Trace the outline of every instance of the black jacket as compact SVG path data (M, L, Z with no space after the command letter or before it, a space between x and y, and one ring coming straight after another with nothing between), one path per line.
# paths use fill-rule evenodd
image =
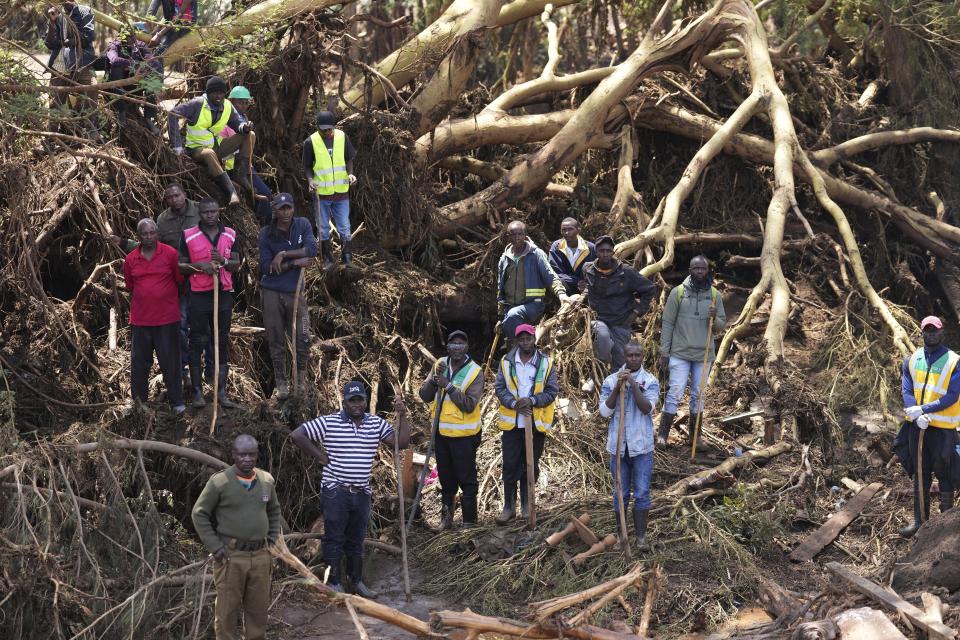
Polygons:
M657 286L628 265L618 262L609 274L604 274L599 271L595 260L583 267L583 275L588 285L587 300L589 305L596 313L599 320L609 325L618 326L628 326L633 319L645 313L657 291Z

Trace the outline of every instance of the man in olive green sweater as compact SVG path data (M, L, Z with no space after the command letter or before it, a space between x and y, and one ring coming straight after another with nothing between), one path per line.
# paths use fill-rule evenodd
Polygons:
M240 435L233 441L232 452L234 465L211 476L192 510L192 519L197 533L214 558L214 580L217 593L215 607L215 631L217 640L239 640L241 636L238 626L239 616L242 610L246 640L263 640L266 634L268 609L270 601L272 560L266 546L275 542L281 533L281 512L272 475L255 467L258 457L258 443L251 435Z

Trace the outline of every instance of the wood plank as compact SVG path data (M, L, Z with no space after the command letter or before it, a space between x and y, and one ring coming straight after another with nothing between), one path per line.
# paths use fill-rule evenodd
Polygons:
M852 572L836 562L831 562L826 565L827 570L848 583L857 591L871 598L878 603L904 616L915 625L926 631L932 640L954 640L957 636L957 632L931 617L917 607L906 601L893 591L881 587L871 581Z
M906 640L906 636L880 611L869 607L864 607L845 611L835 617L834 621L839 629L841 640Z
M804 562L810 560L835 539L845 527L849 525L864 509L870 500L882 487L882 483L877 482L869 485L853 497L839 512L835 513L815 532L806 538L789 556L790 560L796 562Z

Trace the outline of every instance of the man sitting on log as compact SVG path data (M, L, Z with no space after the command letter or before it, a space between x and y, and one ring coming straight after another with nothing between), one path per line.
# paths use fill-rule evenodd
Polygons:
M551 288L562 304L568 298L562 282L550 265L546 255L527 236L525 223L513 220L507 227L507 238L509 242L498 262L498 310L501 321L501 329L507 340L513 340L517 327L523 324L535 325L544 314L547 287Z
M248 176L256 195L255 199L256 203L255 208L261 226L268 225L272 219L272 210L271 201L273 197L273 193L257 172L252 165L240 166L236 161L237 152L235 152L224 159L223 167L233 176L242 173ZM239 84L231 89L228 98L243 123L249 121L248 112L253 102L253 96L247 88ZM227 125L220 134L222 138L229 138L237 133ZM243 176L238 176L236 181L240 182L244 180Z
M619 519L620 503L616 494L617 464L620 468L622 505L625 511L629 504L631 492L634 498L633 517L636 539L641 545L645 542L648 512L651 504L650 491L654 454L654 433L652 413L659 396L660 386L655 376L642 368L643 352L639 342L632 340L624 346L625 364L616 372L607 377L603 382L600 395L599 413L610 420L608 429L607 450L611 456L610 467L614 480L614 510ZM624 424L619 452L617 447L621 416ZM625 400L623 408L619 407L621 399Z
M481 440L480 401L482 397L484 382L481 366L472 360L468 353L468 338L465 332L457 330L450 333L447 339L447 357L439 360L419 390L419 396L425 402L430 402L431 415L437 423L435 451L442 498L442 515L440 530L452 529L455 499L458 489L463 490L461 502L464 528L475 527L477 520L477 496L478 486L476 456Z
M363 544L366 534L371 502L370 473L380 442L393 446L395 437L400 448L407 448L409 441L409 428L406 418L406 408L402 399L396 397L393 408L398 418L399 434L386 420L366 412L367 394L362 382L350 381L343 388L343 410L316 418L299 426L291 435L292 440L305 453L316 458L325 466L322 479L324 530L322 545L323 558L330 570L328 587L342 592L340 564L345 555L347 562L347 575L353 584L355 593L366 598L376 598L377 594L363 584Z
M532 429L534 483L539 474L539 460L544 450L545 434L553 425L556 398L559 392L554 360L536 347L535 328L528 324L522 324L515 329L515 345L501 360L495 383L495 391L500 404L498 425L501 430L504 507L496 522L504 525L515 517L517 486L519 481L522 513L523 518L529 517L529 502L527 479L525 429Z
M567 295L572 296L579 293L579 283L583 278L583 269L586 264L595 260L597 256L594 243L587 241L579 235L580 229L580 224L575 218L569 217L561 221L560 229L562 237L552 243L549 253L549 263L563 284Z

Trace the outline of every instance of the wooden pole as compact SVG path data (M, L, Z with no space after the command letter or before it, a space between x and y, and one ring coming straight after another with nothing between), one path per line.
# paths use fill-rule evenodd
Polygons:
M214 435L218 412L219 372L220 353L219 346L219 267L215 265L213 276L213 331L214 353L213 408L209 432L210 437Z
M406 524L407 532L416 516L422 491L429 468L430 460L432 456L439 427L439 419L442 411L442 407L445 397L445 392L441 389L437 393L431 436L429 442L425 460L419 476L418 481L411 508L411 512ZM442 360L438 359L433 369L433 376L437 373Z
M700 387L698 399L698 410L695 423L691 439L691 460L695 459L698 438L701 425L707 385L708 385L707 368L712 342L712 338L714 319L713 314L716 308L716 300L712 299L708 315L708 330L702 367Z
M918 442L917 465L917 490L919 502L919 520L921 524L926 521L925 512L925 501L926 499L923 482L923 448L924 438L926 430L921 428L919 435Z
M292 369L291 374L292 392L295 396L298 392L298 373L297 346L298 310L301 295L301 291L304 285L305 272L302 267L300 273L294 294L293 312L291 324L292 328L291 333Z
M405 521L405 508L402 467L399 446L399 435L396 431L394 434L394 457L396 472L398 492L401 551L404 591L407 602L411 602L411 592L408 563L407 548L407 541ZM402 398L402 387L394 386L394 393Z
M619 397L619 417L616 448L614 455L615 463L615 487L620 529L620 541L621 547L627 559L631 560L631 554L625 514L625 508L622 489L621 451L625 430L625 408L626 388L621 385Z
M531 415L529 424L525 425L524 429L526 461L526 486L528 502L528 520L527 529L531 531L536 530L535 467L533 445L533 431L535 428L534 421Z
M498 322L495 327L495 332L494 339L485 365L484 374L485 379L488 376L490 369L501 339L502 329L502 323Z

